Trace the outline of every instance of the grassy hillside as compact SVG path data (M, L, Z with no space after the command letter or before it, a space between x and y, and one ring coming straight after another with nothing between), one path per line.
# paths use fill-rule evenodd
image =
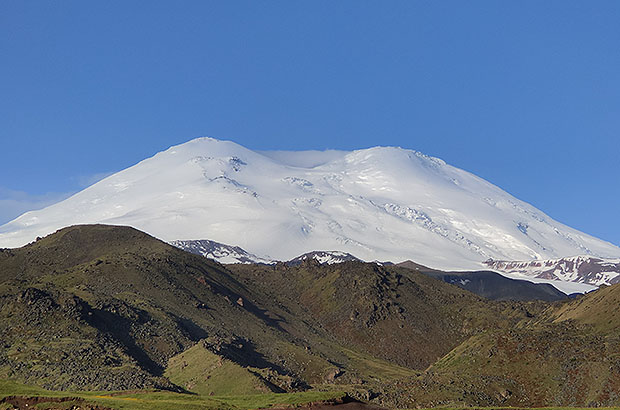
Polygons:
M310 259L297 266L223 265L175 248L131 228L93 225L69 227L20 249L0 249L0 380L5 380L1 394L18 394L24 383L52 390L64 390L113 408L232 408L241 408L334 395L318 390L347 391L350 395L390 407L475 406L587 406L620 404L620 321L615 313L620 299L620 287L605 288L574 300L551 303L541 302L491 301L409 268L354 262L322 266ZM123 390L137 393L110 394L106 392Z
M293 393L266 393L260 394L223 396L215 395L210 396L162 391L68 391L60 392L16 383L12 381L0 380L0 409L12 409L16 406L10 404L12 396L30 400L30 404L22 403L23 408L68 409L100 406L98 410L116 409L121 410L177 410L181 408L189 410L237 410L289 406L294 407L315 402L335 402L342 401L344 393L336 391L313 391Z
M218 339L220 354L244 366L271 369L296 380L283 388L290 390L304 384L305 378L322 378L333 366L328 361L297 346L295 338L280 328L279 322L253 300L254 296L221 265L177 249L131 228L98 225L67 228L23 248L1 252L0 261L0 332L4 348L0 353L0 373L27 382L37 382L45 387L66 389L85 388L115 389L141 387L174 387L161 378L169 359L207 337ZM97 370L116 377L94 377ZM302 368L297 362L314 364L310 369ZM292 353L296 362L283 363ZM41 362L45 364L39 373L33 372ZM276 306L273 314L277 318L282 316ZM128 387L126 379L137 380Z
M470 338L439 360L420 376L393 383L385 392L391 402L405 406L430 405L525 406L529 407L552 406L615 406L620 402L620 342L617 312L619 286L615 285L583 296L577 299L551 305L540 305L510 330L492 329Z
M423 370L469 336L489 327L501 325L498 312L502 309L502 305L490 303L468 292L408 269L356 262L348 262L331 265L320 265L311 259L298 266L287 266L283 264L274 267L266 266L236 265L230 268L244 285L265 294L268 299L276 298L285 304L294 316L308 323L317 322L314 327L326 330L337 343L346 346L354 346L367 354L410 369ZM343 364L347 362L348 357L342 357Z
M179 250L131 228L97 225L66 228L23 248L0 251L0 303L1 327L0 376L55 389L106 389L162 388L173 390L225 391L224 382L216 385L224 372L212 375L209 384L196 375L209 371L209 365L173 367L184 356L199 353L188 349L199 342L201 359L227 363L230 369L244 374L245 393L255 388L291 392L322 383L352 385L366 398L375 384L416 374L468 336L495 322L495 309L474 295L410 271L353 262L327 268L309 264L293 267L236 266L230 268Z
M563 305L561 308L550 311L551 316L555 322L560 322L573 320L579 323L591 325L596 330L606 335L620 336L620 314L618 314L618 308L620 305L620 285L613 285L611 286L604 286L595 292L590 293Z
M251 368L245 368L231 361L213 353L208 348L207 341L203 341L190 348L178 355L171 358L165 372L165 376L178 386L183 386L186 390L203 395L246 395L273 392L283 392L283 390L266 381L260 374L261 369Z

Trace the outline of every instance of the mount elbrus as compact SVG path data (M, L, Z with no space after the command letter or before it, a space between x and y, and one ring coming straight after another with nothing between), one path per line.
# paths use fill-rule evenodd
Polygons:
M477 176L415 151L389 147L378 147L353 151L256 152L231 142L207 138L199 138L171 148L107 178L61 202L41 210L29 212L0 228L0 247L20 246L63 227L83 223L101 223L132 226L164 240L208 240L234 245L267 260L288 260L311 251L331 250L349 253L360 259L398 262L409 260L434 268L448 270L478 270L486 268L485 261L522 261L558 259L578 255L587 255L600 259L620 257L620 248L566 226ZM618 272L608 272L597 277L579 275L543 278L596 284L605 283ZM595 287L577 287L581 292Z

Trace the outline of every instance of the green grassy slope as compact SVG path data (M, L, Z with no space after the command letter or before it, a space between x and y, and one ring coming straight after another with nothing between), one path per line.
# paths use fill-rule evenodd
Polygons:
M276 298L286 305L294 316L306 322L317 322L319 328L326 330L339 345L352 346L368 355L408 369L422 370L471 335L490 327L505 325L509 320L500 318L499 311L503 309L502 305L492 303L461 289L404 268L380 266L358 262L349 262L332 265L322 265L309 261L297 266L292 267L281 264L275 267L263 266L236 265L229 268L241 282L270 298ZM346 354L339 359L345 364L350 358Z
M177 249L131 228L96 225L69 227L20 249L0 250L0 379L69 391L168 390L101 398L122 406L180 406L223 406L253 407L262 400L291 400L295 397L311 397L313 387L347 390L351 395L398 408L461 405L482 406L609 405L620 404L620 320L615 313L620 297L618 287L609 287L567 302L494 302L407 268L352 262L323 266L307 261L298 266L222 265ZM307 392L297 396L277 396L275 392ZM98 400L107 393L83 393Z
M552 319L556 322L560 322L569 320L573 320L579 323L591 325L596 330L606 335L612 336L620 336L620 315L618 309L620 305L620 286L615 285L611 286L604 286L595 292L590 293L562 305L561 308L550 311Z
M165 372L165 376L173 382L189 391L204 395L245 395L272 392L282 392L282 390L270 383L260 376L261 369L245 368L229 360L215 354L210 351L205 341L197 344L178 355L171 358Z
M97 405L107 408L122 410L176 410L181 408L191 410L214 410L251 409L288 406L297 406L312 402L325 401L338 401L344 397L344 393L336 391L312 391L293 393L270 393L243 395L216 395L210 396L162 391L121 391L117 392L103 391L66 391L62 392L42 389L38 387L20 384L12 381L0 380L0 409L14 407L1 404L2 399L11 396L51 398L48 402L44 399L34 408L59 409L67 409L84 406L84 404ZM66 402L58 403L53 401L58 398L73 399Z
M551 406L612 406L620 403L620 344L617 309L619 286L611 286L583 296L577 299L546 306L542 304L525 319L509 330L493 329L470 338L435 363L419 377L394 382L385 392L391 401L406 406L427 405L526 406L530 407Z
M0 251L0 339L4 348L0 349L0 374L28 382L37 382L47 387L64 389L89 388L115 389L141 387L172 387L161 378L169 358L180 353L207 336L220 340L220 354L242 365L272 370L282 374L290 374L298 381L283 387L291 390L309 378L304 364L312 362L311 370L316 378L322 378L333 366L324 358L307 351L296 344L296 339L280 328L278 308L273 319L253 301L254 295L232 277L223 266L204 258L181 251L132 228L96 225L67 228L23 248ZM284 363L292 351L297 360ZM38 364L44 364L40 372L33 372Z
M94 225L66 228L20 249L0 250L0 342L0 376L57 389L112 389L153 387L183 390L194 376L175 374L172 384L166 376L167 361L204 339L212 340L209 352L243 368L250 368L272 388L290 391L308 388L311 384L336 383L361 386L415 374L471 334L494 322L495 312L481 299L459 289L405 270L379 268L372 264L350 263L327 269L306 264L296 268L234 267L228 268L198 256L183 252L132 228Z

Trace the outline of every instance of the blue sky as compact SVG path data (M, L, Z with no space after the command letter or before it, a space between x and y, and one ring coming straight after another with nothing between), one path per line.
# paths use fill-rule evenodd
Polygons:
M392 145L416 149L481 176L568 225L620 245L620 190L617 185L620 178L620 2L616 1L225 1L42 1L0 0L0 224L26 210L42 206L79 190L108 173L121 170L165 148L203 135L232 140L251 149L352 149L380 145Z

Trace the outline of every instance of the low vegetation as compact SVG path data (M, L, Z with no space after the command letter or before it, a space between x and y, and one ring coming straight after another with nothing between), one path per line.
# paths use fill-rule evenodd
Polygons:
M314 402L337 402L343 399L344 393L336 391L310 391L294 393L274 393L231 395L205 395L164 391L51 391L32 386L23 385L12 381L0 380L0 409L7 408L15 408L11 404L11 397L20 398L23 403L29 402L35 404L27 407L36 408L70 409L77 405L81 408L100 406L100 409L137 410L175 410L179 409L198 410L252 409L287 406L296 406Z
M296 266L235 265L225 266L182 251L131 228L96 225L69 227L20 249L0 249L0 396L6 409L16 405L6 400L31 400L28 404L46 408L40 397L48 397L56 408L170 409L175 408L238 409L296 405L316 401L343 399L344 395L390 408L461 407L619 406L620 402L620 323L616 312L620 295L620 284L574 299L555 302L492 301L409 268L351 261L330 266L308 260Z

